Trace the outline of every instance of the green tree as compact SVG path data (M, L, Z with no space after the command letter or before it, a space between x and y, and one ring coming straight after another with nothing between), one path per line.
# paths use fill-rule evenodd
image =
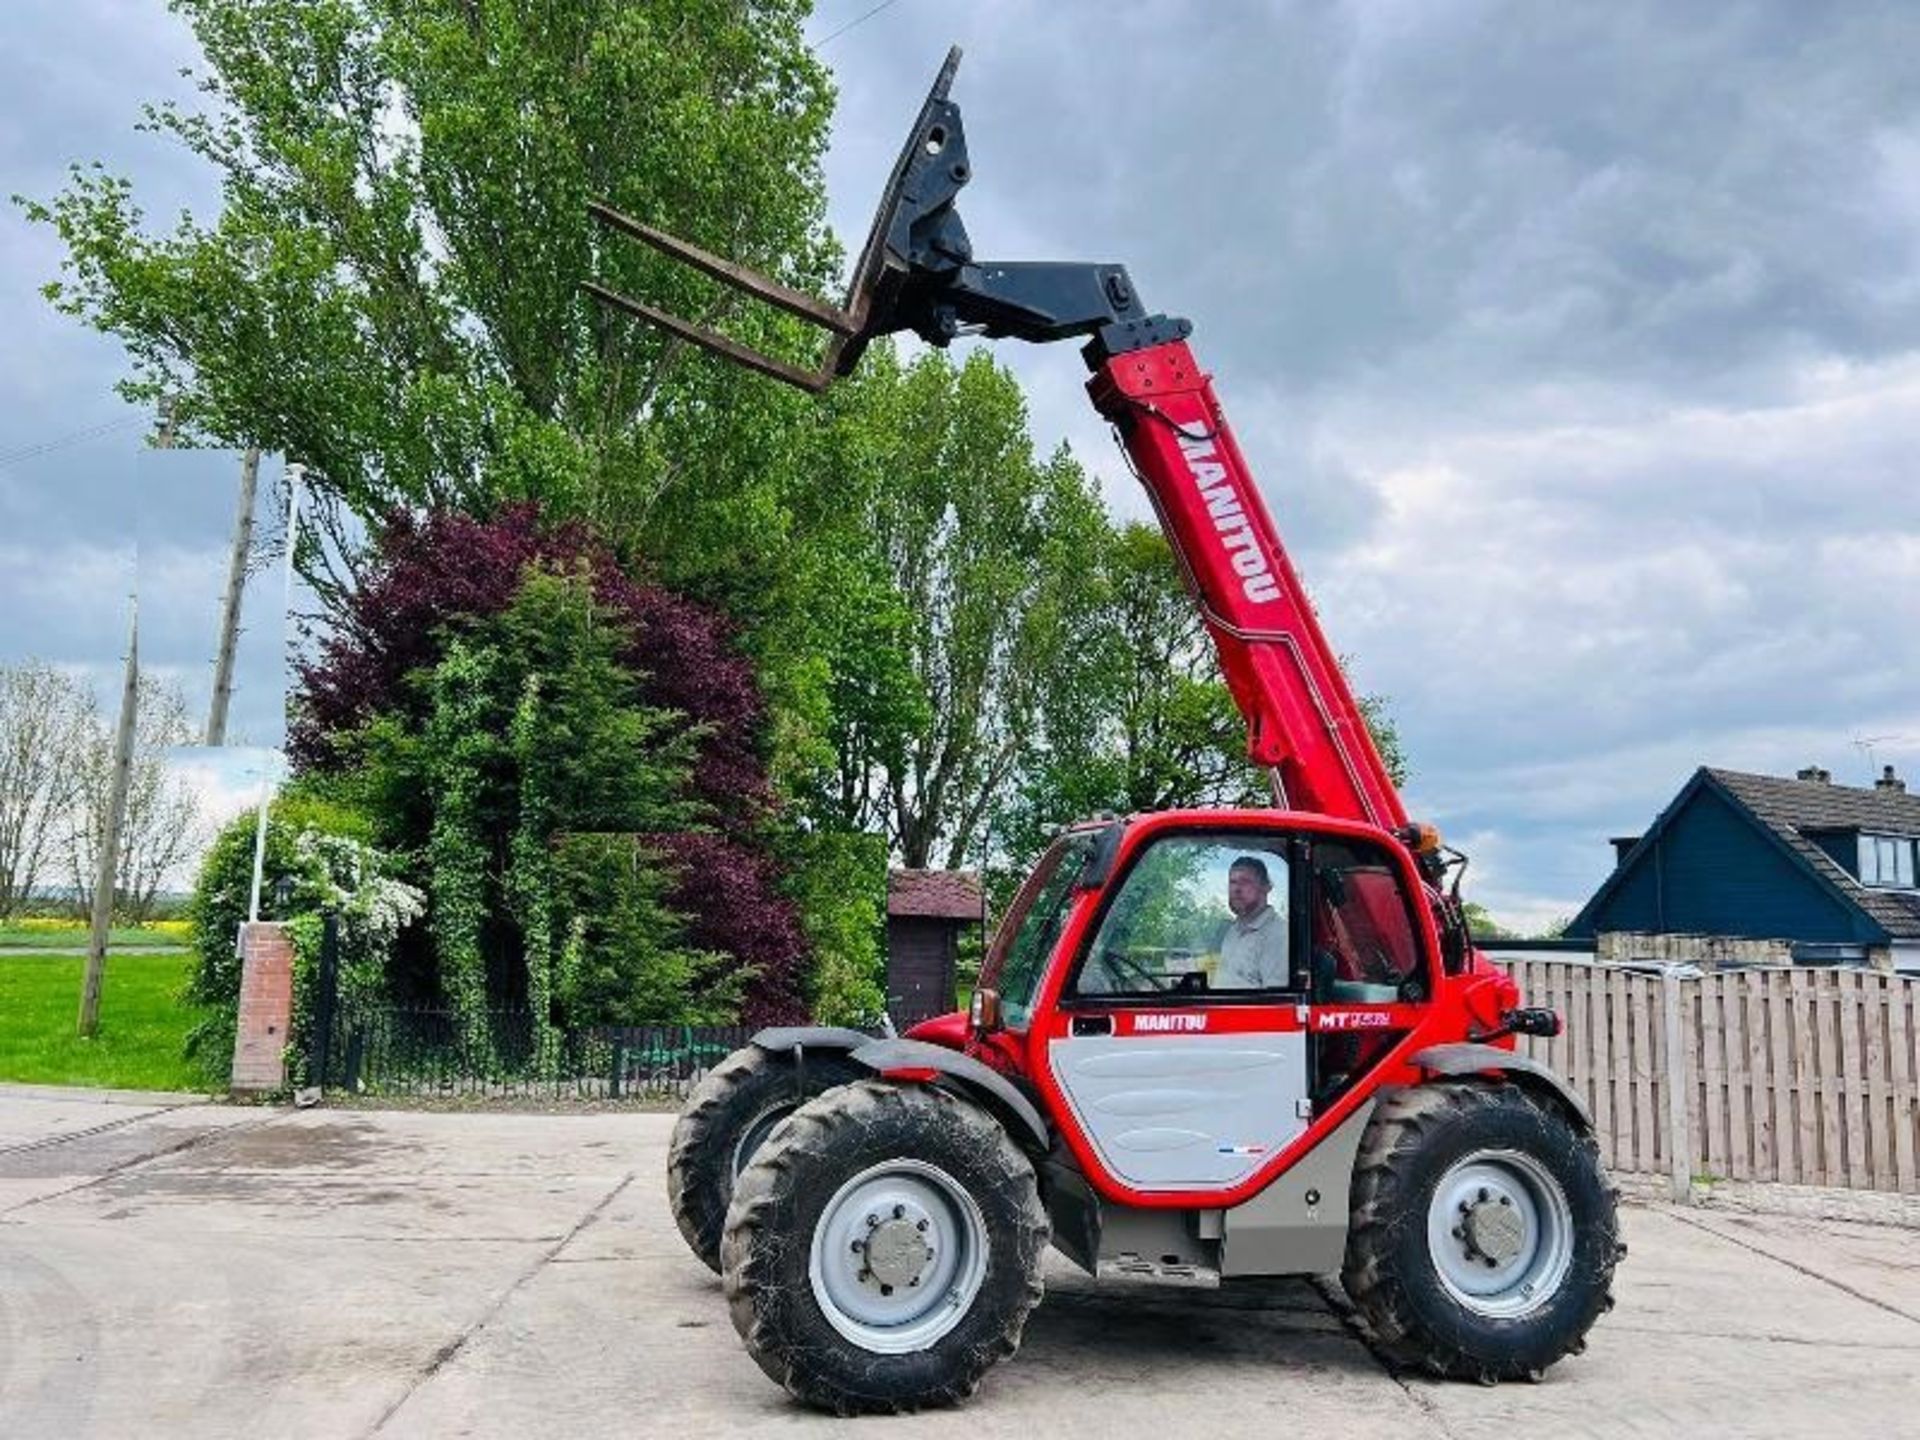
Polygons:
M1082 610L1042 706L1042 743L996 816L1005 854L1015 869L1024 869L1064 823L1099 812L1127 813L1192 806L1264 804L1270 794L1266 779L1246 759L1246 723L1220 675L1216 653L1164 534L1155 526L1128 522L1115 527L1088 548L1081 578ZM1394 782L1405 783L1405 765L1397 732L1382 697L1364 695L1358 703Z
M1407 782L1410 772L1402 741L1389 707L1389 697L1376 694L1362 694L1355 697L1365 724L1390 778L1397 787L1403 787ZM1342 665L1350 665L1349 657L1342 657Z
M148 106L145 123L212 165L222 180L220 217L150 230L128 179L79 165L66 192L26 210L56 228L67 247L66 278L47 288L56 305L124 341L133 365L122 391L138 401L173 396L185 437L283 450L307 460L332 534L347 543L342 509L374 525L394 506L454 505L481 511L520 497L631 532L676 484L751 511L756 467L735 468L771 412L797 403L668 339L598 314L577 287L590 274L768 344L785 344L785 321L756 309L740 310L713 284L630 243L605 243L584 208L595 198L799 285L822 289L838 264L824 226L820 166L831 107L831 81L801 39L808 0L173 0L203 48L202 106ZM301 563L325 596L339 592L354 546L306 548Z
M1516 933L1500 924L1485 907L1476 902L1465 901L1462 907L1469 931L1477 939L1506 939L1517 938Z
M566 1015L574 1020L606 1024L726 1024L737 1018L742 989L750 976L739 968L726 969L725 957L688 946L684 926L669 904L670 875L659 853L652 853L631 834L572 834L559 837L552 846L553 900L564 925L555 957L554 993Z
M861 584L884 582L892 598L871 607L899 641L904 675L887 658L863 659L854 651L877 637L849 635L834 649L837 765L822 802L843 829L881 829L903 864L960 866L973 854L990 807L1033 753L1044 699L1054 686L1085 606L1084 565L1107 525L1089 478L1064 450L1044 460L1033 452L1023 399L1013 378L982 351L958 365L933 352L902 368L885 349L873 355L851 467L868 477L854 486L869 499L860 525L880 569L863 571Z
M658 864L636 865L636 836L686 831L701 818L686 793L697 734L677 712L641 703L637 675L620 658L628 637L619 614L597 597L587 571L559 573L529 566L509 607L448 641L443 657L412 677L412 701L369 722L353 743L360 763L331 783L376 819L384 842L419 859L433 944L435 985L479 1044L487 1006L525 999L537 1023L682 1019L697 1000L694 979L715 981L714 958L688 942L681 921L661 900L673 881ZM607 846L562 852L568 837L606 838L636 873L629 883L609 867ZM659 999L687 981L673 1005ZM726 993L736 996L742 976L732 976ZM623 999L609 977L626 979Z
M809 1012L819 1023L860 1025L870 1022L885 1009L883 944L886 906L887 847L880 835L816 831L796 833L787 840L794 861L789 888L800 912L815 959L807 990Z
M1259 803L1265 786L1245 758L1245 723L1223 682L1197 607L1187 592L1170 546L1158 528L1133 522L1114 529L1095 550L1084 578L1093 616L1045 706L1045 754L1026 778L1022 804L1028 822L1050 833L1061 820L1105 810L1126 813L1184 806ZM1037 834L1025 838L1025 851L1045 841Z

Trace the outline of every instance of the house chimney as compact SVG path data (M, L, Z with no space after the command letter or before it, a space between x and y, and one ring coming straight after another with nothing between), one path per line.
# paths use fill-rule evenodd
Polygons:
M1891 764L1883 766L1883 774L1875 783L1875 789L1882 792L1895 793L1904 793L1907 787L1904 781L1897 776Z
M1796 772L1796 779L1806 782L1825 784L1831 783L1831 772L1819 766L1808 766Z

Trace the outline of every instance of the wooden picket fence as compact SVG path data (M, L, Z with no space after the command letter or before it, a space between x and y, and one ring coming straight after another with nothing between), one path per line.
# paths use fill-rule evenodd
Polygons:
M1589 1103L1606 1160L1614 1170L1666 1174L1679 1195L1698 1177L1920 1194L1920 981L1861 969L1732 971L1687 978L1562 959L1502 956L1529 1004L1549 1006L1562 1015L1564 1030L1556 1039L1522 1039L1524 1050L1565 1076Z

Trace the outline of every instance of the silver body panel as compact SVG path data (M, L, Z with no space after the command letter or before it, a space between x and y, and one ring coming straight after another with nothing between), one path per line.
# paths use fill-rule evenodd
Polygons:
M1050 1043L1050 1064L1078 1124L1112 1175L1137 1189L1186 1189L1201 1193L1231 1188L1293 1141L1306 1127L1298 1112L1307 1086L1307 1037L1302 1031L1272 1033L1066 1036Z

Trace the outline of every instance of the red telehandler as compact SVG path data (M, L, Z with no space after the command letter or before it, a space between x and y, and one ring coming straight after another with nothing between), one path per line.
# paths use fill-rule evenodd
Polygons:
M1180 560L1248 727L1250 757L1272 775L1273 808L1168 811L1075 824L1043 856L998 925L968 1013L938 1017L897 1038L834 1028L769 1029L713 1070L691 1095L672 1137L668 1188L677 1223L699 1258L721 1273L735 1326L760 1367L802 1401L842 1413L906 1410L967 1397L993 1362L1015 1352L1050 1244L1096 1277L1202 1287L1245 1277L1336 1273L1378 1352L1395 1365L1484 1382L1531 1377L1584 1346L1621 1256L1615 1202L1582 1101L1561 1078L1513 1050L1513 1035L1558 1033L1553 1012L1520 1008L1517 986L1473 949L1458 900L1460 856L1410 822L1288 559L1181 319L1149 312L1120 264L978 262L954 204L971 173L959 109L948 97L958 50L940 72L897 161L843 306L835 308L595 204L600 222L833 333L821 365L805 370L591 282L602 302L774 378L817 391L851 370L871 337L907 330L938 346L968 333L1041 342L1082 338L1093 404L1114 427Z

